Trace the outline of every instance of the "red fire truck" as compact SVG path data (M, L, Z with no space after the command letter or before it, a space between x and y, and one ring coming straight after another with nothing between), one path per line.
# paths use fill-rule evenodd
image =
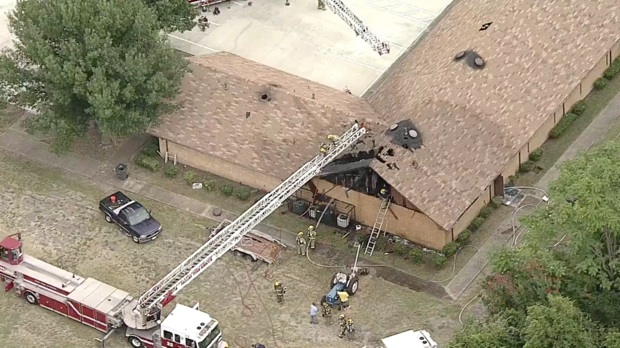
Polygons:
M14 290L30 304L38 305L96 329L104 333L103 342L120 327L127 326L126 333L129 344L136 348L215 348L222 338L218 322L207 314L198 310L198 304L192 308L178 304L162 322L161 313L163 307L172 301L180 291L225 253L233 248L248 233L265 218L273 212L306 183L320 173L321 169L353 144L367 132L356 123L344 133L339 141L329 145L328 151L315 157L235 220L220 230L201 247L139 298L135 299L126 292L92 278L84 278L24 254L21 233L6 236L0 243L0 279L5 285L5 291Z

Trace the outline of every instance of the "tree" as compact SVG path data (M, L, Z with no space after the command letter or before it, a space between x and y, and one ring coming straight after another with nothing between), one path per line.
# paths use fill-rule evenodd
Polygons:
M580 154L577 158L562 164L560 177L550 185L550 197L553 203L549 208L538 212L524 220L525 225L530 228L528 240L537 248L551 245L563 235L566 235L566 259L576 271L593 279L598 287L607 290L620 288L620 144L611 142L589 152Z
M198 8L190 3L186 0L143 0L148 7L155 11L161 28L167 32L191 30L195 25L194 19L198 13Z
M522 344L519 339L519 330L511 327L507 321L502 318L495 318L486 322L477 321L465 325L464 330L457 333L453 340L447 346L447 348L521 348Z
M620 348L620 332L619 332L615 330L611 330L611 331L607 333L606 338L604 345L605 348Z
M0 57L0 97L21 106L37 110L37 116L29 128L52 131L56 137L51 149L57 153L66 152L74 139L84 134L92 121L104 135L125 136L143 132L163 114L172 111L176 105L171 101L178 95L183 77L188 70L188 64L170 46L160 31L160 25L153 11L140 1L111 0L19 0L15 9L9 16L10 28L16 37L15 48L3 52Z
M525 330L526 341L523 348L594 348L598 346L595 343L593 334L594 326L580 310L568 299L559 296L549 295L549 306L536 305L529 308L526 323Z

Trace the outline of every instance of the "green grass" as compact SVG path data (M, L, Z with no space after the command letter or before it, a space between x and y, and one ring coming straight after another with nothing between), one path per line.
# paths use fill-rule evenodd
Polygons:
M577 118L571 126L558 139L550 139L545 142L541 148L544 152L542 158L536 163L543 168L539 173L531 172L525 174L521 174L517 182L519 185L530 186L537 183L544 175L556 162L563 154L570 145L575 141L594 119L620 91L620 76L610 81L606 89L598 91L594 91L586 97L587 104L587 108L583 114ZM612 140L620 131L620 125L615 125L615 133L610 133L607 140Z

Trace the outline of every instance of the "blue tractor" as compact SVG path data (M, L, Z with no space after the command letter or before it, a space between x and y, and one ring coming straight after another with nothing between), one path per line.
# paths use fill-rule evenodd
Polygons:
M357 268L353 266L353 270L348 274L343 272L339 272L335 274L332 278L330 283L331 289L328 294L323 296L321 300L321 304L326 303L332 306L337 306L341 305L339 297L337 293L342 291L346 291L350 296L354 295L358 289L359 282L357 274Z

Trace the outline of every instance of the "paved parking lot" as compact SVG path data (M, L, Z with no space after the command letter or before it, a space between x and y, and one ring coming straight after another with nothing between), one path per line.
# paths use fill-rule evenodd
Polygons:
M171 42L174 47L195 55L207 54L219 51L227 51L270 66L341 90L346 86L356 95L361 95L397 58L424 30L432 21L452 0L423 1L419 0L345 0L351 9L381 38L391 43L392 50L389 55L379 56L336 15L329 10L318 10L316 0L290 0L290 6L285 6L285 0L266 0L254 1L250 7L247 1L234 1L229 4L219 5L221 15L206 14L213 24L203 33L197 28L190 32L172 34Z

